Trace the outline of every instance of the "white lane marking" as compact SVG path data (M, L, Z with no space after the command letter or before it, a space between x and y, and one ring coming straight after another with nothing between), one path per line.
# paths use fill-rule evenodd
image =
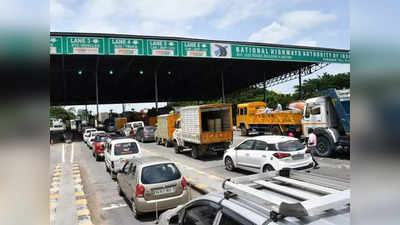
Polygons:
M103 207L102 209L106 211L107 210L111 210L112 209L124 207L129 206L126 204L112 204L108 207Z
M73 163L74 155L74 147L73 143L71 144L72 146L71 145L72 150L71 155L70 162Z
M66 162L65 161L65 147L63 143L62 148L62 163Z

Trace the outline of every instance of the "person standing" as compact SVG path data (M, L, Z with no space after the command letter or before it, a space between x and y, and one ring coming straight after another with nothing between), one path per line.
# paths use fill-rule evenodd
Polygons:
M313 131L313 128L309 128L308 131L309 135L308 140L308 146L311 150L311 156L313 160L314 164L314 169L319 169L319 165L317 161L315 159L313 155L314 152L317 145L317 138Z

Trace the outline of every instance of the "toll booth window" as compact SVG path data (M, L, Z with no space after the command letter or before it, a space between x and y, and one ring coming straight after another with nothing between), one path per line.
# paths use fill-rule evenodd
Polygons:
M247 115L247 107L245 108L243 108L243 115Z
M320 107L313 107L311 110L311 115L319 115L320 113Z

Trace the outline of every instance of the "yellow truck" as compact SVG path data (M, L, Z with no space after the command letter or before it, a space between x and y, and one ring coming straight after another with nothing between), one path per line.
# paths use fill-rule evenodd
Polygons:
M276 135L286 134L290 128L295 135L296 136L300 136L302 131L302 113L299 111L281 111L277 112L273 111L266 113L265 110L267 106L265 102L249 102L247 103L238 104L237 109L236 125L240 130L242 136L257 134L266 134L268 133Z
M185 150L191 151L191 156L194 158L199 158L208 152L216 152L218 156L222 156L227 148L228 149L233 139L232 108L230 104L208 104L210 105L191 106L180 108L180 118L176 122L176 128L173 135L175 148L175 153L180 153Z
M116 117L118 118L114 118L115 124L115 130L117 133L121 133L121 129L124 125L125 124L127 123L127 117Z
M155 135L156 143L161 145L161 144L166 146L164 147L170 147L173 143L173 132L175 131L175 127L176 121L180 118L180 114L164 114L166 115L161 115L157 116L156 120L157 128L155 132Z

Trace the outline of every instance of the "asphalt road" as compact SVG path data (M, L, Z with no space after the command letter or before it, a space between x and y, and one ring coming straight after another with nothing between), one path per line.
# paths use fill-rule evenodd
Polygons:
M65 149L71 149L70 144L57 144L50 147L50 158L51 162L50 169L52 171L57 163L62 163L62 158L64 157L64 163L70 163L71 155L73 153L73 161L79 163L81 172L82 182L91 214L93 224L115 225L134 224L153 224L156 216L154 213L147 214L140 222L134 218L130 209L125 200L118 195L117 183L111 179L110 175L106 172L104 162L96 162L94 158L91 154L91 150L82 142L74 142L74 152L69 152ZM182 171L184 175L195 188L191 190L193 199L201 194L195 190L197 189L209 192L221 190L222 181L227 178L235 177L252 174L252 173L244 171L238 171L232 172L225 170L222 159L214 155L208 155L200 160L192 159L189 152L182 154L176 154L173 148L168 148L151 143L139 143L144 151L145 156L154 155L162 156L176 162ZM335 177L340 180L350 181L350 161L339 159L326 159L316 158L320 163L321 168L317 170L310 170L310 173ZM234 134L234 146L246 138ZM64 145L64 156L62 150Z

